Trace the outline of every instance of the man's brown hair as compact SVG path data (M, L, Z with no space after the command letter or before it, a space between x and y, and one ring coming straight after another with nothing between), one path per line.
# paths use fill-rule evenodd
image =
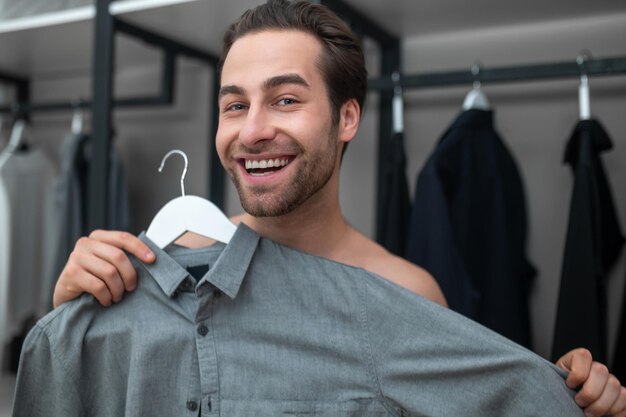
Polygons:
M269 0L265 3L247 11L228 28L224 36L222 51L218 71L222 68L225 59L234 42L247 34L257 33L266 30L298 30L313 35L321 42L323 51L318 64L328 91L333 122L338 123L341 106L350 99L356 99L362 113L367 89L367 73L360 41L340 18L325 6L302 0Z

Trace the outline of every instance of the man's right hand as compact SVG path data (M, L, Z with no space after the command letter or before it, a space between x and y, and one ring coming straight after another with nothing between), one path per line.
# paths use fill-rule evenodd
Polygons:
M135 290L137 277L136 272L125 252L132 254L145 263L151 263L155 261L155 256L148 246L135 236L127 232L96 230L87 237L83 237L78 240L56 284L53 299L53 304L55 308L63 303L77 297L85 292L92 294L102 305L107 306L114 302L120 301L125 291Z

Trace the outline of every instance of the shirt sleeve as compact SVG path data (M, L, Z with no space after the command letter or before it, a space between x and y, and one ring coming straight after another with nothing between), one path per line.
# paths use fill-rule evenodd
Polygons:
M56 354L55 350L48 337L40 326L36 325L29 333L25 340L22 350L19 364L14 401L13 417L71 417L84 415L81 400L75 385L75 380L72 376L67 374L66 368Z
M369 340L373 370L380 394L392 407L406 410L412 415L445 416L460 415L470 417L505 416L584 416L573 400L574 393L566 387L563 372L551 363L524 348L480 325L450 310L431 302L385 280L372 277L365 285L363 304L365 330Z

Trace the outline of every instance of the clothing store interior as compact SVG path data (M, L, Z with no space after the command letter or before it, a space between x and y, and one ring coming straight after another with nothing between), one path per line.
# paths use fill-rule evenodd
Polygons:
M516 2L409 0L322 0L347 21L362 40L369 76L367 100L358 132L343 159L340 187L341 209L351 225L392 252L428 270L440 286L451 308L553 361L570 348L586 347L624 383L626 376L626 251L622 248L626 226L626 7L624 0L595 1L569 0ZM78 238L96 229L126 230L136 235L147 229L159 208L181 195L182 158L172 156L161 173L158 169L165 154L178 148L188 159L184 193L209 199L229 217L243 212L237 192L220 165L213 142L216 125L216 66L226 25L263 0L203 0L0 0L0 417L10 415L21 346L30 328L52 309L53 287Z

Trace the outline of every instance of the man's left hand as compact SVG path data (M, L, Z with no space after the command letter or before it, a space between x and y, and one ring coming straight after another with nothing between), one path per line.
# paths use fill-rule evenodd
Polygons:
M603 364L594 361L589 350L580 347L569 352L556 361L556 365L569 373L565 384L572 389L578 389L575 399L576 403L581 407L587 417L598 417L606 415L611 415L615 417L626 417L626 389L614 375L610 374L607 367Z

